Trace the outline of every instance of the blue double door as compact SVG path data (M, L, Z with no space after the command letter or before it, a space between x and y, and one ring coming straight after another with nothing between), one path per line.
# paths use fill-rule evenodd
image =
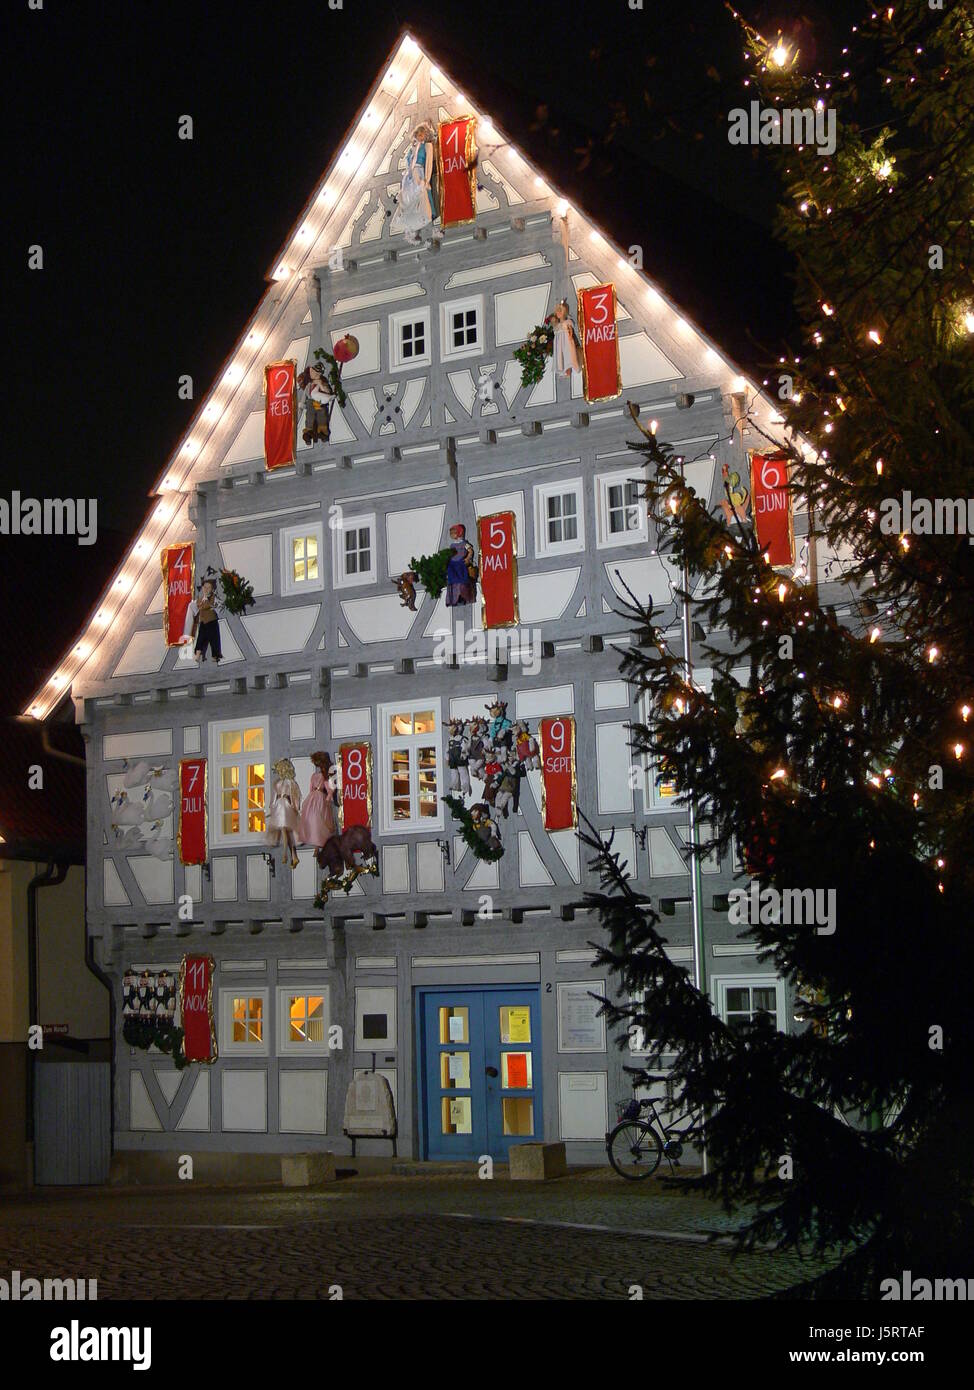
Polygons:
M475 1159L485 1154L506 1161L511 1144L543 1139L539 989L535 987L499 987L420 991L418 1006L418 1026L421 1055L421 1098L424 1112L425 1156L431 1159Z

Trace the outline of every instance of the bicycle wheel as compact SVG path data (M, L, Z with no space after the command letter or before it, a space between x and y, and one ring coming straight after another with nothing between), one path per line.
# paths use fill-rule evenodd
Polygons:
M611 1132L607 1141L607 1152L611 1165L620 1176L629 1180L640 1180L653 1174L659 1165L662 1153L662 1143L654 1127L642 1121L623 1120Z

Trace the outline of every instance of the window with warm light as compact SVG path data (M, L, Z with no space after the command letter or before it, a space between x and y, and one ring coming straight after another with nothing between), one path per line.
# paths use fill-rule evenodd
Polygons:
M443 814L439 796L440 768L442 764L440 700L379 706L381 753L383 827L387 832L442 828Z
M266 1055L269 1051L268 989L262 988L239 987L219 991L220 1050L222 1054Z
M277 992L278 1050L281 1054L316 1055L328 1054L329 1049L328 1033L330 1020L329 987L318 985L309 987L303 986L280 986Z
M282 590L284 594L321 590L324 584L322 563L323 533L321 523L304 523L281 532Z
M265 828L265 813L267 801L268 732L266 719L242 722L223 722L210 725L209 738L210 814L209 818L210 838L214 845L250 844L261 839Z

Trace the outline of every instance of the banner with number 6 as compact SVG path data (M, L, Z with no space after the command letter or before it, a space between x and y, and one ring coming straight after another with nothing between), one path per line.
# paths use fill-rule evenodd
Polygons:
M570 716L543 718L539 723L539 741L542 766L542 820L546 832L576 827L578 818L575 749L575 720Z
M265 411L264 434L265 461L267 471L293 464L296 459L296 419L295 400L296 378L296 361L292 359L265 365Z
M613 284L609 283L583 289L578 292L578 320L581 339L584 394L589 403L616 398L622 391L617 321L616 292Z
M371 745L366 742L342 744L339 750L340 800L341 829L346 830L352 826L370 827L372 815L372 756Z
M789 568L795 564L792 500L788 484L788 461L784 456L776 455L767 456L753 452L750 454L752 507L758 544L761 550L767 552L769 564L776 568Z
M502 512L479 518L478 531L482 601L482 626L486 629L517 626L519 620L516 520L514 512Z

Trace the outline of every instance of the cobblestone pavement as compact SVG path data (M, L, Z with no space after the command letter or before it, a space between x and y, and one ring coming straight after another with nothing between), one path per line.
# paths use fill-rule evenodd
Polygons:
M645 1299L750 1299L792 1286L813 1271L794 1256L763 1253L733 1258L726 1246L639 1233L652 1230L718 1229L728 1221L710 1203L664 1194L656 1184L624 1185L618 1180L573 1178L542 1185L454 1178L355 1178L307 1193L277 1189L61 1190L0 1202L0 1274L19 1268L21 1276L98 1278L98 1298L328 1298L338 1285L345 1299L627 1299L638 1284Z

